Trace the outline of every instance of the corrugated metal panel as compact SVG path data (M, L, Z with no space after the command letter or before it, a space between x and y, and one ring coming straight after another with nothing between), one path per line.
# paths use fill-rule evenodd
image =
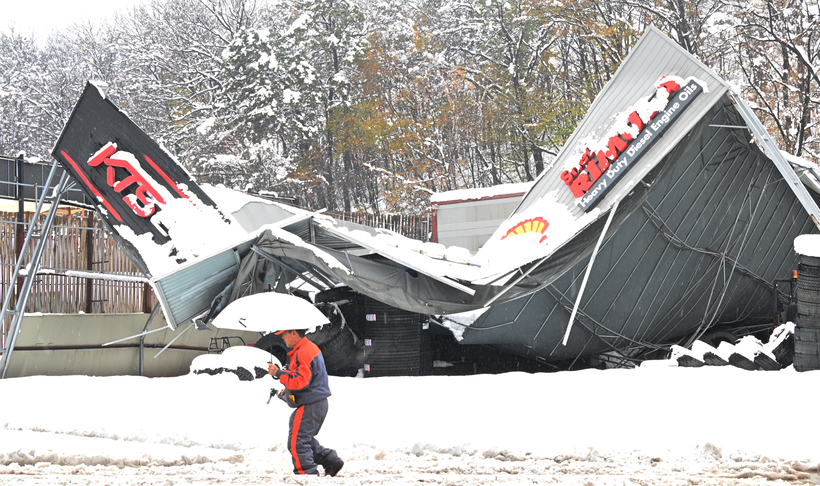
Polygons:
M304 241L311 241L311 225L312 227L311 219L306 219L296 223L284 226L283 229L295 235Z
M560 177L570 159L575 159L582 139L602 139L615 116L624 112L639 100L651 94L654 89L654 83L662 76L673 75L685 78L694 77L707 83L709 92L700 95L692 104L630 171L627 179L638 181L674 147L702 117L730 88L709 68L694 58L660 31L650 26L610 81L598 95L587 115L564 146L549 169L544 172L516 210L516 214L524 211L549 192L558 190L559 201L569 206L577 217L584 212L575 206L574 197ZM609 209L618 191L610 191L599 206L603 210ZM622 187L623 182L618 183L618 189Z
M741 99L732 97L738 111L752 131L763 150L776 166L803 207L810 216L814 224L820 229L820 209L808 192L791 165L787 162L761 122L754 114L753 110Z
M332 232L327 230L321 226L317 225L313 225L313 243L323 248L329 248L337 250L341 250L362 249L362 246L349 240L343 238ZM341 223L345 223L340 221L340 225L344 227ZM310 239L306 239L306 241L311 241Z
M286 206L260 201L252 201L247 203L240 209L232 213L232 215L242 228L249 233L255 231L265 225L272 224L288 219L304 211L289 210Z
M169 326L173 329L209 309L214 298L235 280L241 259L250 249L253 239L234 248L228 249L214 255L194 262L168 275L151 280L152 284L164 311Z
M559 361L615 349L627 350L637 345L651 349L659 344L668 345L695 331L718 323L730 326L769 326L772 321L772 280L789 276L797 263L792 243L797 235L816 232L811 217L795 195L792 177L786 177L751 141L747 130L727 128L744 124L728 94L713 109L714 117L707 116L679 151L662 163L645 201L602 246L593 266L568 345L561 344L589 262L587 258L534 294L494 306L463 333L462 344L490 344L527 356Z

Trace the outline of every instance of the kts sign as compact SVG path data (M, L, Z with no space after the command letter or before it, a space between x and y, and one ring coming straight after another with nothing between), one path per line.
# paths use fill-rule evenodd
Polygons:
M111 102L104 98L96 87L88 83L53 150L52 154L96 204L98 212L112 230L119 233L118 226L125 225L132 229L136 235L150 233L154 242L160 244L170 241L170 237L160 215L167 204L175 200L184 200L185 204L210 206L216 208L215 204L170 156Z
M618 180L631 168L689 105L703 90L700 84L693 80L685 82L679 78L665 77L659 80L656 86L656 92L644 102L643 109L635 109L623 120L619 130L607 140L605 147L596 151L584 146L578 166L561 174L561 178L569 187L576 199L576 204L585 211L592 209ZM652 110L653 105L659 109Z

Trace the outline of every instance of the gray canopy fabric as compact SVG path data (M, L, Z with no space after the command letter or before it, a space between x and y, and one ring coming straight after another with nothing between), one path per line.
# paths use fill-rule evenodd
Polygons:
M298 279L308 278L319 291L342 283L365 295L378 296L378 300L400 308L426 314L460 312L476 307L466 302L469 296L436 280L377 256L365 257L353 255L344 251L322 248L321 251L333 257L345 267L331 266L316 254L315 247L308 245L295 245L276 237L269 231L265 231L255 243L252 252L244 258L231 296L231 300L250 293L261 291L269 286L275 288Z

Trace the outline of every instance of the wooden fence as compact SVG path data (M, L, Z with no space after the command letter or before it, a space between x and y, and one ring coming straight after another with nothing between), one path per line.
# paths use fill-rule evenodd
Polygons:
M99 219L93 211L73 209L70 213L57 214L41 260L41 268L56 270L54 275L38 275L29 297L25 312L60 313L115 313L150 312L155 300L147 283L119 281L115 279L78 277L58 274L74 271L87 271L116 276L143 276L115 243L111 235L103 230ZM427 217L384 214L328 212L328 215L338 219L391 230L411 238L427 241L428 232ZM16 223L17 213L0 212L0 273L3 297L10 284L16 258L17 238L22 243L32 213L25 213L25 226ZM26 262L35 247L32 242L27 250ZM23 279L18 279L18 289Z
M92 210L61 209L61 213L55 216L40 262L41 273L36 278L31 288L25 309L26 313L127 313L150 312L156 301L149 284L145 282L126 281L123 277L142 277L141 273L118 247L110 234L103 230L100 220ZM17 222L17 212L0 212L0 290L4 299L9 286L15 287L13 306L24 279L19 276L16 282L11 282L17 258L17 248L22 245L33 213L24 213L24 223ZM430 226L426 217L380 214L330 212L332 217L373 227L386 228L408 237L426 241ZM0 351L5 347L11 320L9 316L0 323ZM24 251L24 262L29 262L35 246L33 240ZM75 276L79 272L93 272L96 276Z
M363 213L361 212L349 213L329 211L324 213L336 219L360 224L372 227L388 229L412 239L423 241L428 241L428 237L430 229L427 215L415 216L417 215L385 214Z
M142 277L140 273L115 243L110 235L103 230L93 211L75 210L70 213L56 215L40 261L41 269L54 270L54 274L38 275L31 289L25 311L48 313L125 313L150 311L152 303L152 294L147 283L120 281L117 276ZM16 222L17 214L0 212L0 256L3 297L10 285L16 285L18 289L22 281L10 282L16 260L17 241L22 242L33 213L25 213L25 227ZM64 275L73 271L105 273L107 278L87 278ZM35 242L31 242L26 250L24 261L29 261Z

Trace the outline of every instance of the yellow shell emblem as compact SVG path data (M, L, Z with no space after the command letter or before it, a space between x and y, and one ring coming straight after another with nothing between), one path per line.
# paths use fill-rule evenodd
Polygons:
M537 217L520 222L507 231L507 233L500 239L502 240L508 237L532 232L533 233L540 233L543 235L549 225L549 223L541 217ZM540 244L548 237L544 235L539 241Z

